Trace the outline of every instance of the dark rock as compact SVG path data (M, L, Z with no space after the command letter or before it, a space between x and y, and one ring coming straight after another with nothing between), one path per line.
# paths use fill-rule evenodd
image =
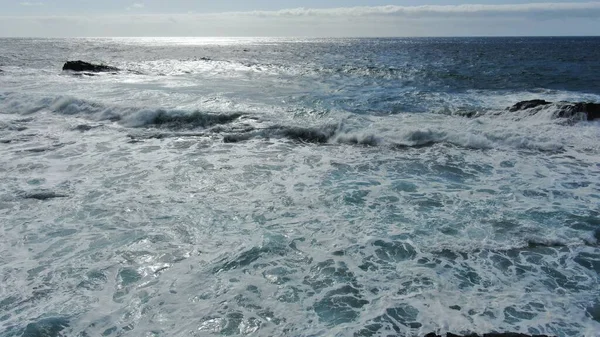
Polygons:
M600 119L600 104L596 103L591 103L581 102L579 103L563 103L559 106L559 110L558 117L565 118L569 118L582 113L586 115L589 122L596 119Z
M23 333L22 337L59 337L64 335L60 333L66 328L69 327L69 321L65 318L46 318L34 323L31 323L27 325Z
M536 100L522 101L517 103L508 109L508 111L513 112L531 109L552 104L555 104L557 110L556 117L561 118L572 118L581 115L585 115L587 120L591 121L596 119L600 119L600 103L579 102L575 103L567 102L562 102L554 103L538 99Z
M553 103L543 100L538 99L534 100L522 101L517 103L508 109L510 112L514 112L533 108L540 106L548 105Z
M67 61L63 67L63 71L88 72L115 72L120 70L118 68L104 65L98 65L82 61Z
M584 108L586 113L587 113L588 121L594 120L596 119L600 119L600 104L594 103L586 103Z
M454 305L449 307L450 309L460 311L462 308L461 307L457 305Z

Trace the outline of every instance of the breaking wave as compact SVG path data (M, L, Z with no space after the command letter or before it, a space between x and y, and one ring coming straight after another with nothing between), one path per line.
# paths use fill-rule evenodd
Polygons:
M464 148L485 150L497 148L513 148L527 150L554 152L561 152L565 147L558 142L528 135L511 132L479 133L455 130L415 129L401 129L394 132L378 132L374 129L356 130L349 129L341 124L310 127L288 126L275 126L262 129L252 129L241 132L225 134L223 140L227 143L234 143L246 141L253 139L268 139L275 138L314 144L341 144L365 146L382 146L394 149L419 148L433 146L437 144L445 144Z
M0 95L0 101L2 105L2 109L5 113L32 114L44 110L65 115L81 115L97 121L117 121L125 127L145 127L149 126L162 127L173 129L181 129L204 128L232 122L241 117L241 113L222 114L198 111L189 111L181 109L173 109L138 107L130 107L112 106L86 100L62 96L54 98L43 98L36 101L16 98L12 95Z
M577 131L569 126L582 119L581 113L570 116L559 116L559 105L546 105L539 108L514 112L504 111L494 111L472 118L431 114L417 114L412 116L359 116L349 113L339 115L337 123L327 123L322 119L310 120L307 127L305 119L291 120L283 124L276 119L271 122L267 116L259 117L240 112L219 113L194 109L186 109L109 105L89 100L63 96L34 99L12 93L0 94L0 112L27 115L43 111L64 115L79 116L93 120L115 122L124 127L165 129L170 131L202 129L223 135L223 142L234 143L257 139L285 139L296 142L325 145L330 144L342 144L364 146L383 146L397 149L425 147L443 144L465 148L482 150L506 148L550 152L559 152L570 146L593 146L594 139L573 137Z

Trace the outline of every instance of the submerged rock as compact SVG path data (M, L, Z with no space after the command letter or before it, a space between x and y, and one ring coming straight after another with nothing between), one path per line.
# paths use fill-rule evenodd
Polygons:
M63 71L87 72L112 72L119 71L118 68L105 65L98 65L82 61L69 61L65 63L63 67Z
M558 118L571 118L583 114L589 122L590 121L600 118L600 103L578 102L573 103L571 102L560 102L554 103L543 100L536 99L536 100L521 101L512 106L507 109L510 112L514 112L532 109L549 105L554 105L557 111L555 115ZM539 111L534 111L533 114L537 113Z

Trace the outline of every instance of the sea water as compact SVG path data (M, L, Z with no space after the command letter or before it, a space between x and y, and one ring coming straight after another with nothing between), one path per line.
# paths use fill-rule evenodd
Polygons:
M600 103L600 38L297 39L104 38L100 39L0 39L0 336L10 336L421 336L429 332L479 333L505 331L562 336L600 336L600 123L556 118L556 106L550 105L535 114L505 111L511 104L528 99ZM76 74L61 71L65 60L80 60L120 67L117 73Z

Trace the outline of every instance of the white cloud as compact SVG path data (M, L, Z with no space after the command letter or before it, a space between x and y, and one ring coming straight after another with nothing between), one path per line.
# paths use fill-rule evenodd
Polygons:
M460 5L438 6L382 6L321 9L300 8L275 11L261 11L197 14L137 14L90 16L29 16L18 17L0 16L0 35L9 36L317 36L433 36L514 35L600 35L600 2L574 2L570 3L541 3L502 5ZM141 2L129 7L138 9L145 8Z
M331 8L327 9L297 8L286 9L275 11L259 11L214 13L202 15L227 15L269 17L363 17L373 16L414 17L465 16L507 16L540 15L581 16L600 16L600 2L575 2L512 4L489 5L484 4L440 5L400 6L393 5ZM128 10L145 8L145 4L137 2L127 7ZM43 2L20 2L24 6L41 6Z
M129 10L127 11L137 9L141 9L145 8L145 5L142 3L135 3L125 9Z
M45 4L41 2L21 2L20 5L25 6L31 7L34 6L42 6Z
M353 17L378 16L412 17L427 17L452 16L464 17L469 16L511 16L534 15L589 16L600 16L600 2L577 2L573 3L540 3L518 4L489 5L481 4L443 5L399 6L371 6L322 9L298 8L275 11L234 12L230 14L245 15L250 15L264 17Z

